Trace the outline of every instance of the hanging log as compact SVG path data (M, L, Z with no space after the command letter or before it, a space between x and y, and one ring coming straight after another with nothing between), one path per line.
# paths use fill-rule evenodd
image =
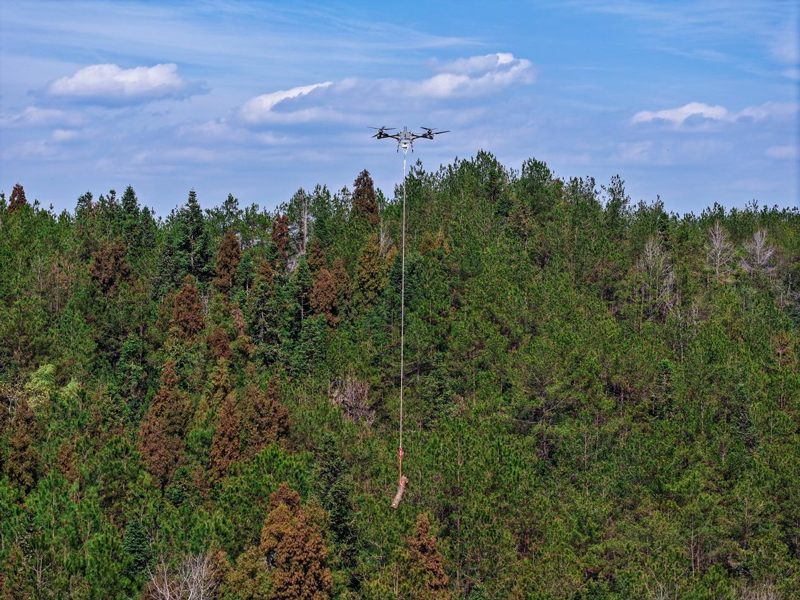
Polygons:
M391 506L393 509L397 509L402 499L408 482L408 477L402 476L400 480L398 489Z

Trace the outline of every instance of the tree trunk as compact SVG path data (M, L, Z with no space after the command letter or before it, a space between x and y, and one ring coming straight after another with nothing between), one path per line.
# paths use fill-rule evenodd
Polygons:
M399 486L397 492L391 505L392 509L397 509L402 499L408 482L408 477L402 476L400 480Z

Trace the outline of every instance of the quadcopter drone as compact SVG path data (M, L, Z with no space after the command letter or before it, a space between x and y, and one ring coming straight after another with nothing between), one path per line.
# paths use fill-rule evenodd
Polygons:
M405 155L410 147L413 154L413 142L417 139L426 139L433 140L435 135L437 135L450 132L448 131L435 131L435 128L423 127L424 133L415 133L404 127L403 130L393 134L385 133L388 131L392 131L396 128L388 128L384 126L379 128L371 127L368 128L377 130L376 134L371 137L381 139L390 138L397 141L397 153L402 148Z

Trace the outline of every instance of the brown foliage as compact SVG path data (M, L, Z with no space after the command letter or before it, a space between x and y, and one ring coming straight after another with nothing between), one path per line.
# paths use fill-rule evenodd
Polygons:
M233 352L228 334L223 327L216 327L207 338L207 344L210 358L215 361L220 358L231 360L233 359Z
M35 438L38 434L39 428L34 414L26 400L22 399L17 405L11 428L12 433L8 443L9 451L5 469L10 481L27 492L32 489L39 475L39 455L33 445Z
M131 269L125 257L126 252L124 246L119 239L112 242L104 243L98 251L93 254L90 272L93 278L98 284L103 295L109 296L114 293L121 282L129 280L131 273Z
M380 221L379 207L376 198L374 187L374 183L368 171L364 170L359 174L354 183L354 189L352 199L352 203L351 216L362 217L366 218L372 228L376 227Z
M27 205L26 195L23 186L17 182L13 188L9 199L8 212L14 212L23 206Z
M214 286L222 293L228 293L233 285L235 273L242 256L240 243L237 234L230 228L225 234L221 242L216 263L216 277L213 282Z
M232 345L232 349L239 356L246 361L250 359L255 351L255 347L247 333L247 326L242 311L238 308L234 308L232 312L234 320L234 324L236 331L236 337Z
M78 479L78 473L74 448L75 444L74 440L65 440L60 446L56 457L57 463L56 465L59 471L70 483L75 483Z
M241 428L241 416L236 405L236 397L234 393L229 393L222 404L218 426L213 438L210 456L211 467L210 472L212 477L215 481L224 477L231 465L241 459L241 444L240 440Z
M320 509L300 506L300 496L282 483L279 489L270 497L270 511L264 523L261 534L260 552L266 558L267 570L271 573L273 590L272 597L278 599L292 599L325 600L329 598L333 585L332 574L327 565L328 551L322 533Z
M154 477L162 493L172 479L178 467L183 462L183 444L181 439L166 434L160 421L149 412L145 417L140 428L139 436L140 440L139 447L148 472Z
M204 328L204 321L202 311L202 306L199 299L199 293L192 276L187 276L180 290L175 299L172 317L171 326L177 329L178 335L183 339L191 340Z
M283 214L276 217L273 227L272 234L272 240L276 246L278 254L278 264L281 269L284 269L287 263L288 257L289 233L289 219L287 215Z
M307 261L309 268L314 276L321 269L326 268L327 263L324 249L318 237L312 239L309 248Z
M338 317L336 313L337 287L332 274L328 269L322 268L316 275L313 284L311 299L311 304L314 314L324 314L330 326L335 326L338 322Z
M188 401L178 388L178 381L174 368L174 363L170 361L165 364L162 374L159 391L153 399L142 423L139 434L139 449L145 462L148 472L156 478L162 491L164 490L182 461L184 447L183 440L188 418Z
M278 441L288 436L289 426L289 417L288 410L278 401L278 390L273 378L266 393L255 385L248 385L245 391L244 404L244 418L248 432L247 456L251 457L258 453L270 444Z
M414 535L407 539L407 543L412 579L421 578L424 590L418 597L444 599L450 597L447 587L449 581L443 567L443 559L437 548L437 539L430 534L430 522L427 515L421 514L417 516Z

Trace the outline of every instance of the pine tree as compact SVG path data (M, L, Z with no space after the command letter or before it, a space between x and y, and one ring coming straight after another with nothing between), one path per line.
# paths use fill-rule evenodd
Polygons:
M373 234L369 238L361 253L356 279L356 301L361 309L368 309L376 303L379 295L385 284L386 271L385 264L381 257L377 234Z
M5 470L11 482L27 493L34 487L39 475L40 462L39 455L33 444L39 430L36 417L25 399L21 399L17 404L11 428L11 436L8 443L9 449L8 458L5 466Z
M267 568L271 575L274 599L302 599L325 600L330 597L333 585L333 577L327 565L328 550L322 537L320 509L301 507L300 496L284 483L270 498L270 510L264 522L261 534L260 551L266 560Z
M289 416L288 411L280 402L277 382L274 377L270 382L266 393L257 386L253 384L248 385L245 390L243 402L244 421L248 434L247 449L246 453L248 457L254 456L269 445L286 437L289 431Z
M273 273L268 261L263 261L259 268L248 302L248 324L251 337L256 344L256 352L260 354L267 363L273 362L277 357L278 347L280 343L280 314L279 303L275 288Z
M312 274L315 275L323 268L327 266L325 251L319 238L314 236L309 246L307 262Z
M337 301L337 287L331 272L323 268L317 274L314 280L310 304L315 314L321 314L325 316L330 326L334 326L338 324L338 318L336 309Z
M289 220L287 215L284 214L276 216L273 226L271 237L278 253L276 266L281 273L286 267L288 259L289 231Z
M310 299L313 285L313 281L310 269L305 257L301 257L294 278L297 291L297 300L301 313L301 320L310 314L311 310Z
M415 597L433 600L443 600L449 598L450 594L447 588L449 579L444 570L442 557L437 548L437 539L430 532L430 521L426 515L422 514L417 516L414 535L407 539L407 544L409 563L408 581L417 588Z
M352 198L352 202L351 217L357 218L364 218L373 229L377 227L380 221L380 215L374 187L374 183L368 171L364 170L359 174L354 183L354 188Z
M128 524L123 537L123 549L131 558L129 569L129 573L134 576L145 570L149 564L152 557L150 542L149 537L138 519L132 519Z
M180 212L180 220L183 227L183 238L181 242L181 247L187 254L189 261L189 273L199 280L206 280L204 276L206 272L210 256L208 235L205 220L194 189L189 192L187 203Z
M189 275L185 278L182 286L175 299L172 317L171 326L177 331L179 338L187 340L191 340L204 328L204 321L202 311L202 306L199 299L199 293L193 277Z
M349 305L352 293L349 276L343 260L338 257L334 262L332 267L331 274L335 285L336 293L336 300L335 304L338 316L341 318L345 313Z
M23 186L18 183L13 187L9 200L8 211L10 212L14 212L27 205L26 195Z
M350 497L350 489L345 462L337 447L336 440L329 432L323 438L319 454L319 461L317 473L317 494L324 509L328 512L330 519L330 530L336 543L342 546L342 553L348 558L352 558L350 553L356 538L353 522L354 518L353 507Z
M162 492L166 487L183 459L184 447L183 440L188 419L188 403L186 398L178 388L178 381L174 368L174 362L170 361L165 364L162 374L159 391L153 399L142 423L139 434L139 448L148 470L156 479Z
M233 284L237 268L242 256L239 240L235 232L230 228L225 234L220 245L216 265L216 277L213 282L216 289L224 294L229 292Z
M209 335L206 342L208 349L210 358L215 361L220 358L222 358L229 361L233 359L233 352L229 335L227 331L222 327L217 326Z
M126 252L121 240L118 239L110 243L104 243L98 251L93 254L92 261L89 269L93 278L98 284L103 295L110 296L115 292L119 284L128 280L131 274L131 267L125 258Z
M210 457L211 467L211 475L214 480L218 480L224 477L231 465L239 460L241 456L241 444L240 440L241 430L241 416L237 407L236 397L234 393L229 393L222 404L218 426L213 439Z

